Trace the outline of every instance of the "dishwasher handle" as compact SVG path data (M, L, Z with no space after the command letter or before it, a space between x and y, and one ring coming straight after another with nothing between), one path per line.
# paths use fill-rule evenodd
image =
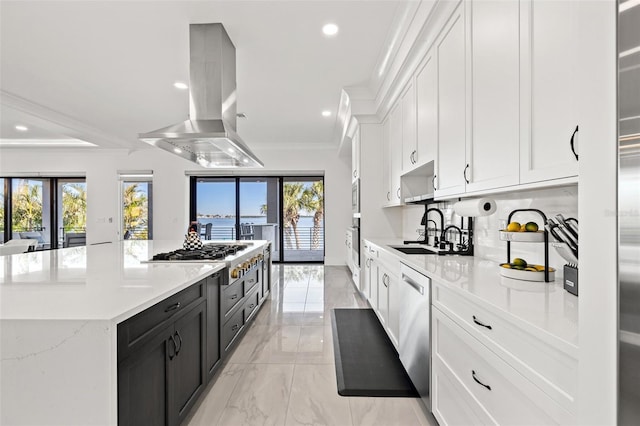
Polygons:
M403 273L402 274L402 280L406 283L410 285L412 287L422 295L424 295L424 286L423 286L419 284L410 277Z

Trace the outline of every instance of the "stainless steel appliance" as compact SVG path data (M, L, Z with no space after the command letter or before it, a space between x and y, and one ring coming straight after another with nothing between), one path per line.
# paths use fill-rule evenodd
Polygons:
M399 313L399 351L400 359L421 398L422 402L427 409L431 412L431 360L430 353L431 343L430 339L431 331L431 282L429 278L401 263L400 301L402 308Z
M354 217L359 217L360 211L360 180L358 177L352 184L352 212L354 215Z
M638 25L640 18L640 4L636 0L619 1L619 10L617 31L618 51L618 130L619 137L618 216L619 232L618 241L619 319L618 381L619 385L618 404L618 425L640 425L640 394L639 390L640 376L640 275L640 219L638 215L640 208L640 32Z
M262 163L236 133L236 53L235 48L222 24L217 23L190 24L190 80L189 84L190 102L189 118L185 121L147 133L138 134L140 140L208 168L225 167L264 167Z
M187 263L224 263L228 269L228 277L227 283L232 283L259 264L264 258L263 249L250 243L236 241L228 243L218 243L204 244L201 249L193 250L177 249L172 251L155 254L152 258L142 263L174 263L178 262Z

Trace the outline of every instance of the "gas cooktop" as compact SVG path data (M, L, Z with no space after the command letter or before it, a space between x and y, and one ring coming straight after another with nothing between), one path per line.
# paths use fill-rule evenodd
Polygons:
M223 261L226 257L234 255L238 252L244 250L250 246L249 244L237 244L206 244L200 249L191 250L181 249L164 253L159 253L153 256L153 258L149 261Z

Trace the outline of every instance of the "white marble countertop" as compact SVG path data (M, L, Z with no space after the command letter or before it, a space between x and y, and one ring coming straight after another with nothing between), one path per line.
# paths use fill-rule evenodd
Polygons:
M26 253L0 257L0 320L106 320L120 322L189 286L212 273L225 267L224 263L169 263L147 264L140 262L151 258L153 254L179 248L182 241L124 241L92 246Z
M554 283L535 282L512 279L500 276L497 262L469 256L447 255L407 255L388 246L395 245L403 245L401 240L371 238L366 240L398 258L402 262L461 295L506 318L557 348L574 357L578 357L578 298L563 289L562 281L558 279Z

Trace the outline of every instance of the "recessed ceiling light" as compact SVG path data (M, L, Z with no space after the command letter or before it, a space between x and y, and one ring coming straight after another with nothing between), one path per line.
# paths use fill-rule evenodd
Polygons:
M228 148L228 152L230 153L234 153L235 152L233 148Z
M248 163L250 161L246 158L244 158L243 161L244 163Z
M188 85L186 83L182 82L175 82L174 85L175 88L181 89L183 90L188 89Z
M174 152L179 154L183 152L182 151L180 148L174 148L174 150L173 148Z
M28 127L27 127L23 125L17 124L19 125L15 125L15 129L18 131L24 132L28 131Z
M327 36L333 36L337 34L339 30L339 29L337 25L332 23L325 24L322 28L323 33Z
M322 111L322 116L325 117L330 117L331 115L331 111L327 110L323 110L325 111Z

